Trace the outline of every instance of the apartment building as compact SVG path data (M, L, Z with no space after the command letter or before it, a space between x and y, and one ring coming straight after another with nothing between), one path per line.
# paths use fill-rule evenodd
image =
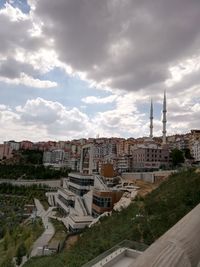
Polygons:
M151 145L143 145L137 148L132 152L133 160L133 170L136 171L142 171L157 170L162 166L166 168L169 166L170 157L169 153L169 149L164 147L153 144Z
M12 158L13 154L12 155L13 150L9 144L0 144L0 160L5 159L7 159Z
M13 140L9 140L11 141L5 141L4 144L10 146L12 150L18 151L20 148L20 142L17 142Z
M200 141L195 141L191 146L191 154L194 158L194 160L200 162Z

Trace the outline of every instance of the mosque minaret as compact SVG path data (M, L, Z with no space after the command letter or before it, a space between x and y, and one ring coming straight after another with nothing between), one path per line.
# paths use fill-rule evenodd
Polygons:
M153 103L151 99L150 113L150 137L152 140L153 136Z
M166 92L164 92L163 107L163 122L162 120L163 124L163 137L162 144L165 145L166 143L166 125L167 121L166 116L167 111L166 100Z

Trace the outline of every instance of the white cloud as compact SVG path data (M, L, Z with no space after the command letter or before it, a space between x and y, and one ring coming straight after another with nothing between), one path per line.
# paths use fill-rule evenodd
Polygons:
M28 20L29 18L29 16L21 11L19 8L14 7L10 4L8 2L6 3L5 4L3 9L0 9L0 15L4 15L8 17L9 17L10 21L16 22L17 21L24 20Z
M58 102L48 101L42 98L38 98L34 99L31 99L26 102L25 105L17 106L15 110L11 110L7 107L1 107L3 108L0 112L0 126L2 130L0 134L0 140L11 139L15 138L16 140L29 139L34 141L41 140L46 140L53 139L57 140L64 139L64 140L69 139L85 137L94 136L94 134L91 122L89 120L88 116L76 108L69 109Z
M93 96L89 96L82 99L83 102L87 104L104 104L111 103L115 101L117 97L116 95L109 95L111 96L104 97L102 98Z
M9 79L11 78L1 77L0 75L0 81L3 82L10 84L19 85L24 85L30 87L43 88L47 88L56 87L57 85L57 83L52 81L36 79L25 74L26 73L21 73L19 78Z

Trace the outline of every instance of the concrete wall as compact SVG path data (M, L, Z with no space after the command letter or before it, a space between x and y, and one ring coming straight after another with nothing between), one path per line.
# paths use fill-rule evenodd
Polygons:
M2 179L4 180L0 180L0 184L3 183L10 183L14 185L20 185L18 186L23 185L30 186L36 184L46 185L53 188L57 188L60 187L61 180L22 180L20 181L16 180Z
M136 180L140 179L141 180L148 181L146 182L154 183L154 174L151 172L136 172L132 173L122 173L122 178L125 179L132 180L130 179Z
M126 173L122 173L122 178L125 179L129 180L133 179L134 180L139 180L137 179L143 180L147 182L153 183L158 180L163 179L164 179L176 171L172 170L169 170L171 171L164 171L146 172L138 172Z
M193 267L197 267L200 261L200 204L199 204L161 237L155 242L140 256L137 259L130 267Z
M93 195L92 191L89 191L88 193L83 196L83 198L87 207L88 212L89 210L90 216L92 213L92 207Z

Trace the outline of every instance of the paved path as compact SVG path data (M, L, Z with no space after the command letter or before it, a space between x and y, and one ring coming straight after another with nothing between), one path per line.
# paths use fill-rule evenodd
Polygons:
M33 248L31 252L31 257L37 256L38 254L38 248L42 248L45 247L53 236L55 232L55 230L53 224L49 221L49 217L52 213L52 211L53 207L50 207L46 212L44 209L42 205L38 199L34 199L35 204L37 209L37 216L41 217L45 230L41 236L34 242Z

